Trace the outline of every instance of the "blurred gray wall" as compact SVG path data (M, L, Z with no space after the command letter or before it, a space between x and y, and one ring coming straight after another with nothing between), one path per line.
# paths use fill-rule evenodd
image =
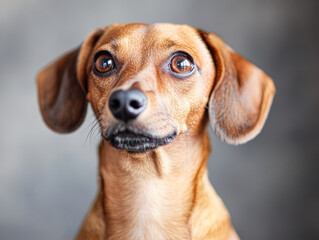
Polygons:
M319 239L318 153L319 121L319 31L318 0L236 0L202 1L188 0L134 1L18 0L0 0L0 236L0 240L72 239L80 225L94 198L97 190L97 154L98 132L86 140L94 118L90 111L83 126L75 133L68 135L59 135L52 132L44 125L38 110L35 77L40 68L64 52L78 45L93 28L117 22L164 22L183 23L218 33L235 50L260 67L274 79L277 91L269 117L261 134L254 140L243 146L236 147L221 143L212 133L213 152L209 161L210 177L214 186L228 207L234 224L242 239Z

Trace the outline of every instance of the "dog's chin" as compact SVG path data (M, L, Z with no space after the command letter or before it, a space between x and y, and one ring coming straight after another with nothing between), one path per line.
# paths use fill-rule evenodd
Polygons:
M174 140L178 133L174 132L173 132L164 137L159 138L150 136L150 135L140 133L136 133L126 130L125 131L119 132L118 132L107 137L104 138L108 141L109 141L112 146L118 149L124 150L130 153L143 153L149 150L156 149L157 147L165 145L170 143Z

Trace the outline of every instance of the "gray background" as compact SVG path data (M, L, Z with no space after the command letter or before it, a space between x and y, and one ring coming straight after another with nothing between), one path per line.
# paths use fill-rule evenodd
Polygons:
M115 22L164 22L183 23L218 33L235 50L260 67L274 79L277 89L277 93L269 117L261 134L254 140L243 146L235 147L222 143L212 134L213 153L209 162L210 177L214 186L228 207L235 227L242 239L319 239L318 154L319 92L319 27L318 0L240 0L200 1L190 0L132 1L0 0L0 219L0 240L72 239L95 196L97 189L97 145L99 138L97 133L85 141L94 118L90 111L83 126L75 133L68 135L59 135L52 132L45 126L40 116L37 104L35 77L40 68L64 52L78 45L93 28L108 25Z

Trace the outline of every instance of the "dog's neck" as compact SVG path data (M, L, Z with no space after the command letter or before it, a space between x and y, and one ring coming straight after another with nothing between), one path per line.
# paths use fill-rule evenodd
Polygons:
M179 136L173 143L145 153L133 154L129 154L124 151L120 151L110 146L108 142L103 141L100 148L100 165L101 187L107 232L108 239L188 239L191 235L189 227L190 214L192 210L195 201L197 184L202 182L201 178L206 172L206 162L209 152L209 140L206 131L200 138L183 135Z

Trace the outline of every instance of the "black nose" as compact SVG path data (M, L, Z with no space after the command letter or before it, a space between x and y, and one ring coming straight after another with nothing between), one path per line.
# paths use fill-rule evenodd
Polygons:
M146 97L141 91L133 89L134 90L118 90L111 94L109 101L109 108L115 118L126 122L130 120L135 119L145 108L147 103L147 99Z

